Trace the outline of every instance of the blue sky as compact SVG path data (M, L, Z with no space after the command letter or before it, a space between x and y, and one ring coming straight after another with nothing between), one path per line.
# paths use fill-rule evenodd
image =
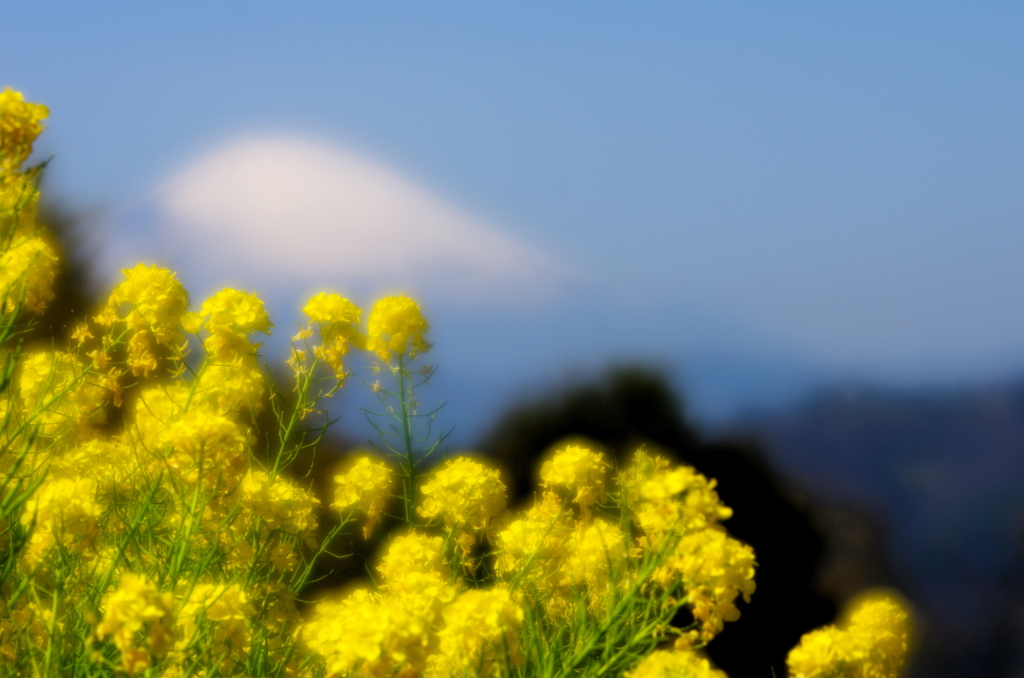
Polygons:
M102 208L103 267L111 272L138 259L161 261L179 271L198 301L222 284L244 286L264 296L285 336L304 295L325 286L364 302L397 286L420 297L432 319L442 371L437 389L459 415L486 418L485 408L613 360L648 359L672 369L697 413L717 418L827 378L856 376L905 384L993 378L1024 367L1024 27L1024 4L1017 2L679 3L1 2L0 82L52 110L41 153L56 152L46 188L71 205Z

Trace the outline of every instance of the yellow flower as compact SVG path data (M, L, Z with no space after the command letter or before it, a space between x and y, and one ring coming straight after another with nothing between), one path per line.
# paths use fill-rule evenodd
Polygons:
M301 629L301 640L309 650L323 658L326 663L328 676L347 676L366 661L380 661L381 650L388 627L388 620L380 607L379 598L366 589L357 589L341 599L322 602L314 607L312 617Z
M565 488L585 514L589 514L589 506L605 499L606 495L605 484L606 471L609 466L601 452L595 452L586 447L574 444L567 444L556 449L551 458L543 463L541 470L541 483L546 489Z
M444 627L439 634L439 652L430 657L426 675L431 678L446 678L450 676L470 675L485 678L508 675L506 657L513 666L522 666L524 657L517 638L524 619L524 610L513 601L506 587L488 590L475 589L464 592L443 610Z
M500 477L499 471L488 467L468 457L460 457L447 461L442 468L435 470L421 489L423 500L418 512L427 519L442 518L449 528L477 532L491 530L494 521L504 510L506 503L506 488Z
M74 478L84 474L96 482L96 494L106 503L113 501L115 495L126 495L130 492L133 481L139 472L139 464L134 452L123 440L115 438L111 440L99 439L88 440L53 459L50 467L51 477L58 478Z
M653 581L668 588L677 582L681 583L686 593L686 600L701 628L691 638L691 642L707 643L724 628L724 623L739 620L740 612L736 605L736 598L740 596L748 603L755 589L755 557L751 547L729 536L722 526L715 525L683 535L676 546L653 575Z
M315 606L311 620L300 630L303 644L325 660L328 677L353 676L357 675L369 678L390 678L396 675L404 677L421 675L426 665L427 657L437 640L433 628L436 615L410 604L408 599L387 595L381 596L364 589L357 589L339 600L325 601Z
M372 459L366 454L355 456L352 461L347 463L348 470L333 477L336 484L335 497L332 507L340 512L346 509L359 510L367 516L367 522L364 526L364 538L369 538L394 490L395 482L390 467L382 461Z
M272 483L266 472L251 469L243 479L240 504L252 517L262 519L259 523L252 521L254 526L260 524L259 539L269 547L263 557L268 558L275 569L291 571L298 565L297 544L302 543L315 548L318 522L314 511L320 500L298 485L278 475ZM251 559L243 566L250 567Z
M227 288L215 294L204 302L199 313L210 336L203 343L208 354L218 361L230 362L241 356L254 354L260 345L250 343L248 335L252 332L257 331L269 334L273 326L262 302L255 294ZM194 319L189 319L188 326L194 326Z
M649 655L634 669L625 673L623 678L728 678L726 673L713 667L709 661L692 651L672 651L658 650Z
M569 590L565 585L561 573L568 555L567 548L573 529L569 516L562 510L557 497L550 493L546 493L533 506L499 532L497 536L498 551L495 566L498 573L506 582L517 578L523 582L516 590L521 595L531 595L536 594L550 602L548 613L556 613L567 610Z
M228 674L247 659L250 643L249 619L257 613L250 603L247 595L238 584L218 584L202 583L194 587L178 613L178 627L180 631L180 638L175 649L180 652L195 652L198 648L193 647L202 626L212 627L212 634L204 639L202 649L218 659L219 668L223 673Z
M434 537L418 532L409 532L392 540L378 567L382 580L382 589L394 591L420 591L427 587L437 589L438 595L447 595L446 587L451 578L451 571L446 561L443 550L444 540L440 537Z
M258 412L263 408L262 398L266 391L265 377L259 366L256 357L250 354L240 354L225 362L209 362L199 374L196 381L192 407L202 407L212 412L242 420L243 416L253 412Z
M0 95L0 172L15 172L32 152L33 143L43 129L42 121L48 117L49 111L45 105L25 102L22 93L6 88Z
M37 236L41 230L36 221L39 195L32 173L21 173L5 174L0 170L0 238L7 239L10 243Z
M844 623L838 626L829 625L804 634L798 645L791 650L787 658L787 664L791 678L897 678L905 661L911 629L909 612L895 595L884 591L869 591L847 605Z
M187 412L163 431L162 440L169 449L167 464L174 474L191 484L202 483L205 490L223 495L234 489L248 468L249 458L247 435L239 425L227 418L200 410Z
M98 324L108 329L119 323L123 322L132 335L128 341L128 363L134 374L148 376L156 369L158 362L157 345L169 350L170 357L179 364L184 356L181 323L189 304L188 294L173 272L157 267L151 267L140 263L135 268L122 270L126 279L116 287L110 296L104 309L95 319Z
M366 349L376 353L382 361L389 362L394 354L414 356L428 351L431 346L423 337L430 328L415 300L400 295L386 297L376 302L370 314L368 322Z
M148 451L154 459L165 443L164 436L168 427L182 415L189 401L190 391L185 383L175 382L170 384L154 386L141 389L135 404L134 425L129 427L139 449Z
M648 537L647 542L658 543L667 533L701 529L727 519L732 516L732 509L722 504L715 489L717 481L708 479L691 467L679 466L672 469L667 469L667 461L657 457L652 460L639 450L633 464L620 475L620 488L625 502Z
M73 356L62 352L37 351L22 359L19 365L18 392L23 414L37 427L38 433L52 438L63 446L74 445L76 435L86 437L91 434L95 425L102 423L108 392L96 375L88 372L86 367Z
M322 292L310 299L302 310L309 317L310 321L332 326L337 325L346 325L357 327L361 317L361 310L354 304L348 300L336 294L329 294Z
M12 312L22 306L35 313L41 313L54 297L52 287L57 271L58 258L52 249L40 237L32 237L18 241L0 256L0 295L3 311Z
M273 326L262 302L254 293L225 288L215 294L204 302L199 313L205 320L206 329L212 333L221 330L249 333L255 331L269 333Z
M311 299L303 309L311 321L320 325L322 344L313 348L317 356L332 368L336 378L340 383L346 375L341 357L347 353L351 345L361 349L365 343L365 339L359 332L361 310L350 301L335 294L320 293Z
M101 604L104 616L96 629L96 637L102 640L111 635L122 656L122 665L129 674L138 674L153 666L154 661L165 657L173 642L173 629L175 613L174 596L169 593L160 593L155 584L144 576L126 572L120 579L118 589L106 595Z
M623 572L627 551L627 537L618 526L602 519L596 519L579 525L568 542L568 556L563 571L568 585L578 587L585 586L593 606L597 606L608 589L610 581L615 581L615 575Z
M151 331L161 343L166 344L171 339L177 339L182 319L189 305L188 293L170 270L140 263L135 268L122 270L126 280L119 284L110 295L107 306L115 319L119 317L123 306L127 306L128 312L124 317L130 329ZM110 326L110 316L101 315L101 325Z
M24 558L28 567L34 567L42 563L51 546L59 544L80 554L93 543L97 535L99 518L103 512L102 506L96 502L97 484L95 480L79 476L72 478L48 479L40 486L26 503L21 518L21 523L27 528L33 528Z

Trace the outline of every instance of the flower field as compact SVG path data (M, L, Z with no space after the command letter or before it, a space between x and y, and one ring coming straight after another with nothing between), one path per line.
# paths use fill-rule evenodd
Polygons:
M68 345L37 345L25 340L49 302L60 261L37 215L39 167L25 167L48 110L7 89L0 102L0 676L347 676L390 677L534 676L723 677L700 651L756 601L756 554L726 529L732 510L719 500L715 481L641 447L623 468L613 468L601 452L582 440L570 440L552 449L539 469L533 503L509 509L502 475L479 457L444 455L416 393L430 377L428 323L416 301L402 295L379 299L367 313L337 294L319 293L302 309L308 321L293 338L285 384L260 362L258 337L274 329L261 299L251 292L225 288L196 306L172 271L144 264L133 267L92 314L79 318ZM906 659L909 614L897 596L869 592L852 606L840 624L809 631L788 656L790 677L897 677ZM319 525L306 460L329 428L323 404L351 382L351 352L363 352L375 361L379 440L374 448L341 460L330 506L339 519L329 530ZM396 520L402 527L388 535L360 584L309 600L314 573L352 559L329 548L344 533L365 540Z

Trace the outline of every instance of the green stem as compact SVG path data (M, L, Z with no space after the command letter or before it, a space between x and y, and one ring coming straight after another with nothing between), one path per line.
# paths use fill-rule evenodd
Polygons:
M415 456L412 441L408 391L406 385L406 357L401 353L398 357L398 370L400 413L405 449L404 469L405 475L405 489L404 493L405 505L405 516L407 524L411 527L413 525L414 509L416 501L415 474Z

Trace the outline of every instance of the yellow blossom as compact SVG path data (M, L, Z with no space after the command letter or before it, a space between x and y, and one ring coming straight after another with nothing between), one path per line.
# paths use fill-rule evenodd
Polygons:
M457 457L446 462L444 466L434 471L421 489L423 499L418 511L420 515L428 519L441 518L449 528L474 532L488 531L492 528L494 520L503 512L506 504L506 488L500 477L500 473L468 457Z
M51 476L55 478L74 478L84 474L96 483L95 494L108 503L113 500L115 495L126 495L130 492L133 481L137 479L140 472L138 460L133 449L120 439L90 439L54 458L50 467Z
M373 459L362 453L346 464L347 470L335 476L334 480L336 485L334 502L331 507L341 512L347 509L357 510L366 515L367 521L363 529L364 538L369 538L389 500L395 488L395 482L391 469L385 462Z
M57 257L52 248L39 237L32 237L20 240L0 255L0 298L3 310L7 312L23 307L37 314L45 310L46 304L54 298L52 287L57 271Z
M91 373L72 355L61 352L39 351L27 355L21 360L17 383L22 412L27 419L37 426L40 434L52 437L65 445L73 445L77 434L87 438L95 426L103 422L108 393L96 375Z
M122 270L126 279L113 290L103 310L95 319L98 324L109 329L122 322L131 334L128 340L128 363L135 375L149 376L158 367L159 355L157 347L166 348L170 358L176 363L173 369L177 369L184 356L184 338L181 328L181 321L190 303L187 292L171 271L139 263L135 268Z
M281 476L271 479L264 471L250 470L242 480L240 504L252 518L259 518L252 521L253 527L259 525L258 537L267 547L263 558L268 559L275 569L291 571L298 565L298 544L315 547L318 522L314 512L319 500L305 489ZM243 566L248 567L253 563L249 560Z
M416 301L407 297L400 295L386 297L376 302L370 314L368 321L366 349L376 353L382 361L389 362L394 354L414 356L428 351L431 346L425 339L425 335L429 328Z
M187 310L189 302L187 293L172 271L140 263L135 268L122 270L126 280L119 284L111 294L106 307L113 316L101 314L101 325L110 326L110 317L119 318L123 308L127 308L124 318L131 330L150 330L160 343L167 345L171 339L178 339L181 319Z
M686 600L699 624L696 634L689 637L690 644L708 642L724 628L724 623L739 620L740 614L735 601L740 595L748 603L755 589L754 577L756 565L753 548L729 536L722 526L716 525L685 534L679 540L674 549L654 573L653 580L663 586L668 587L681 582L686 594Z
M211 634L203 639L203 650L210 653L223 673L229 673L247 659L250 643L249 619L257 613L250 603L247 595L238 584L220 584L202 583L195 586L182 605L177 615L180 641L176 644L176 651L194 653L199 649L194 646L203 627L210 628Z
M439 651L430 657L426 675L430 678L446 678L450 676L470 675L485 678L509 675L513 666L520 666L525 662L518 638L524 617L524 610L511 599L509 591L504 587L489 590L475 589L464 592L443 610L444 627L439 634Z
M33 530L25 554L25 564L32 568L42 563L50 547L59 544L80 554L93 543L97 535L99 518L104 510L96 501L97 485L95 479L80 477L49 479L39 486L25 505L21 518L21 524Z
M45 105L25 102L22 93L6 88L0 95L0 172L10 172L18 170L31 153L34 141L42 131L43 126L40 122L48 117L49 111Z
M708 479L691 467L679 466L672 469L659 469L637 483L638 489L631 507L638 522L652 542L656 542L669 532L700 529L727 519L732 516L732 509L722 504L715 489L717 481Z
M19 172L6 174L0 170L0 237L12 243L39 235L40 228L37 223L39 193L32 173Z
M198 314L204 318L205 329L212 334L223 329L236 333L250 333L254 331L269 333L273 326L262 302L254 293L225 288L215 294L204 302Z
M658 650L650 654L634 669L625 673L623 678L728 678L726 673L713 667L709 660L689 650L675 651Z
M249 458L247 437L239 425L227 418L199 410L186 413L163 431L162 440L169 449L167 465L174 474L193 485L201 482L206 490L224 495L235 488L248 467Z
M245 353L232 357L227 362L209 362L197 377L192 402L194 407L201 407L218 414L244 421L244 417L261 410L263 406L263 397L267 390L266 379L255 356Z
M578 525L568 543L566 565L562 570L567 584L576 587L586 587L592 605L597 606L608 589L610 582L617 580L626 581L623 577L627 548L627 537L618 526L603 519L595 519Z
M543 487L548 489L565 488L575 503L579 505L584 514L588 514L590 506L606 498L605 477L609 465L602 454L583 446L569 443L556 448L552 457L543 463L540 474Z
M322 343L313 348L315 355L331 367L339 383L345 379L345 371L342 357L349 351L350 345L361 349L365 343L365 339L358 330L362 311L350 301L335 294L320 293L311 299L303 309L312 323L318 323L320 330Z
M497 558L495 564L497 571L505 581L520 581L521 585L516 590L519 595L537 595L540 599L548 601L549 612L558 614L567 610L569 591L561 572L568 556L567 548L573 529L570 517L562 510L558 498L550 493L545 493L542 498L497 534Z
M435 616L409 605L408 600L390 595L377 595L365 589L357 589L341 599L322 602L314 608L312 618L302 627L301 634L304 645L325 660L328 676L332 678L343 676L361 676L365 678L389 678L393 676L419 676L425 668L428 655L437 641L433 628Z
M142 673L167 654L173 642L173 627L175 619L175 606L173 594L160 593L155 584L144 576L128 572L121 576L118 588L105 596L101 604L103 617L96 629L96 637L102 641L110 635L121 654L123 669L131 675Z
M426 587L436 588L439 595L444 595L444 590L451 578L451 571L445 559L443 548L444 540L440 537L431 536L418 532L410 532L392 539L377 569L382 577L382 589L389 590L416 591Z
M897 678L906 659L911 628L910 617L905 605L893 594L883 591L868 591L848 605L841 626L826 626L804 634L798 645L791 650L786 659L790 678Z

